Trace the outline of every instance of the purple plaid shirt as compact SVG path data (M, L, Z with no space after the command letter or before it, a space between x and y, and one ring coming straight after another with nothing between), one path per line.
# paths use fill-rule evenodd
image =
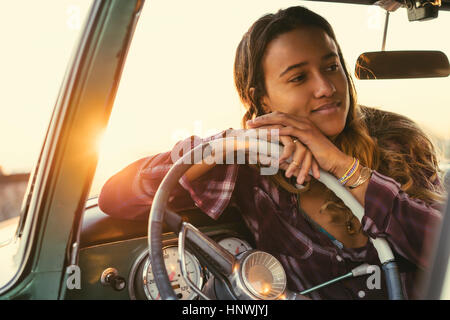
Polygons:
M270 253L279 259L285 268L290 289L299 292L347 273L352 269L365 262L374 265L380 265L377 253L369 240L363 248L340 248L333 243L327 235L319 231L305 219L297 204L296 195L273 185L266 176L260 175L259 170L247 165L228 164L216 166L201 177L190 183L183 175L169 200L172 207L177 210L197 207L216 220L228 205L237 206L242 213L244 221L254 237L257 248ZM386 238L395 254L400 270L401 279L407 299L417 297L417 289L416 282L419 271L427 267L427 261L435 229L441 221L441 204L437 203L430 206L420 200L411 198L400 189L400 184L392 179L374 171L369 183L365 198L365 214L362 221L363 229L368 236ZM106 214L123 219L146 219L154 196L161 181L172 165L171 151L136 161L109 179L102 189L99 199L99 206ZM376 277L364 276L347 279L308 294L313 299L388 299L382 270L381 279L377 284ZM202 140L187 139L178 143L186 144L191 148L201 142L223 137L225 132Z

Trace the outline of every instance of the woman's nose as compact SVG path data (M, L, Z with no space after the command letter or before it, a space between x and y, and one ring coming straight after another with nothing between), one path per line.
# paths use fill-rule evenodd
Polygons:
M314 87L314 94L315 98L330 97L336 92L336 89L332 81L324 75L323 74L319 74L315 76Z

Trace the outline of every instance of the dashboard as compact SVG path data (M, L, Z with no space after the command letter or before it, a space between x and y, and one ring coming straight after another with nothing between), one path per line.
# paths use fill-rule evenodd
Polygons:
M65 299L82 299L159 300L160 296L155 284L148 254L147 227L148 221L134 221L115 219L102 212L97 205L97 199L93 198L88 201L80 230L79 242L80 246L77 264L80 269L81 289L66 289ZM179 212L183 219L191 223L208 236L215 240L227 250L235 255L254 248L252 237L236 208L228 208L217 221L210 218L199 209L188 210ZM178 237L165 228L163 235L163 251L165 263L172 286L178 298L182 300L189 300L198 299L197 294L190 289L180 271L178 260ZM199 288L203 287L212 276L206 268L186 249L186 269L188 278ZM120 285L114 286L105 282L105 275L112 272L115 279L121 279Z

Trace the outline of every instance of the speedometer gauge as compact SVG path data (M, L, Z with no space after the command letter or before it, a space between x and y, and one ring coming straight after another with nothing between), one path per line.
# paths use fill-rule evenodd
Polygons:
M163 255L169 279L178 299L183 300L190 300L195 298L197 294L188 286L182 275L178 260L179 260L178 250L178 246L171 246L163 249ZM203 285L203 280L200 263L198 261L193 255L187 251L185 252L186 264L186 270L188 278L199 288ZM161 298L154 279L150 262L148 258L143 271L144 290L148 299L155 300L160 300Z
M220 245L235 256L241 253L252 249L250 245L245 241L235 237L228 237L219 241L218 244Z

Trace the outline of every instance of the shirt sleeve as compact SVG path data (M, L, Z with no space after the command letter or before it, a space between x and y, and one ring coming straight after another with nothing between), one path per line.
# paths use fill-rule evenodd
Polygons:
M107 214L114 217L124 219L143 220L147 219L153 199L162 180L178 157L202 143L225 137L226 130L218 134L203 139L193 136L177 143L171 151L144 158L132 163L107 181L100 192L98 203L101 210ZM188 181L184 175L180 178L179 182L173 190L169 199L170 206L175 210L191 209L197 207L214 219L218 219L230 201L236 181L238 169L237 163L227 165L217 165L202 176L192 181Z
M400 189L401 185L393 179L376 172L374 170L365 195L365 214L362 220L362 228L371 238L380 237L386 238L393 250L415 264L423 268L428 267L429 256L433 243L435 234L442 218L441 211L444 205L436 201L435 203L428 204L421 200L409 197L405 192Z

